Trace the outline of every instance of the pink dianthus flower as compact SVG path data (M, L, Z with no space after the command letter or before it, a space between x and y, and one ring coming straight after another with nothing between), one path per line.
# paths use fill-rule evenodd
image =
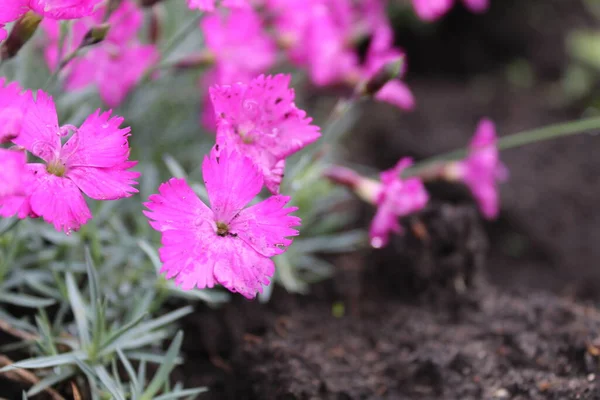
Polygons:
M246 82L258 75L267 71L274 64L276 53L276 46L272 39L266 34L263 24L259 15L251 9L245 10L233 10L226 15L218 14L209 15L201 21L200 26L205 37L207 50L211 52L214 60L214 68L209 75L212 81L207 84L230 84L241 81Z
M291 197L276 195L250 207L244 208L261 190L263 183L262 175L250 159L236 152L222 151L219 156L214 152L205 158L202 167L204 181L210 202L210 208L202 202L184 180L173 178L159 187L160 194L151 195L145 206L151 211L145 211L152 227L162 233L162 247L159 252L163 266L161 270L168 279L175 277L175 282L184 289L213 287L217 283L248 298L254 298L257 292L262 292L262 285L266 285L274 272L274 264L270 257L283 253L293 240L286 238L297 235L298 231L291 228L300 225L300 218L288 215L298 208L285 206Z
M274 76L259 76L248 84L242 83L212 87L209 91L217 120L217 148L234 149L250 157L264 176L265 184L272 193L277 194L283 175L285 158L320 138L319 128L311 124L312 120L303 110L298 109L294 103L295 94L293 89L289 88L291 75L278 74Z
M24 111L25 113L24 105L26 97L21 93L22 91L21 87L15 82L7 84L5 78L0 78L0 143L9 141L20 133Z
M326 177L336 183L347 186L354 190L357 195L365 201L378 207L369 231L371 245L376 248L384 247L388 243L390 233L402 233L402 228L397 220L401 217L408 215L421 209L427 204L429 197L421 179L416 177L404 179L401 178L402 171L412 164L412 159L404 158L399 161L395 167L380 174L380 181L375 180L364 177L349 169L337 166L333 167L325 173Z
M26 154L22 151L3 149L0 148L0 206L4 198L17 194L20 190L25 172Z
M143 13L133 2L125 0L120 5L111 15L107 22L110 26L107 36L104 40L77 57L65 67L67 90L77 90L92 84L97 84L102 99L109 107L117 107L125 98L128 93L137 83L141 79L148 68L158 61L159 55L158 51L154 45L141 44L137 37L138 32L142 25ZM71 52L79 47L88 31L93 27L102 23L106 10L105 6L100 8L91 16L78 21L74 24L72 35L67 42L66 51ZM42 26L46 32L49 40L45 52L46 60L51 69L57 68L60 35L58 21L44 20Z
M363 79L368 80L375 76L385 65L391 62L395 62L400 59L402 60L402 69L397 78L389 81L373 96L378 101L386 102L404 110L412 110L415 105L415 100L411 91L405 83L399 79L405 74L406 68L406 59L403 51L393 47L393 32L389 24L383 24L375 29L366 57L365 64L362 71Z
M21 203L0 209L0 213L5 216L18 213L20 218L24 218L28 209L37 216L43 217L46 222L52 223L57 230L63 230L68 233L86 223L92 216L81 192L94 199L101 200L112 200L130 196L138 191L131 185L136 184L135 180L140 174L134 171L129 171L137 162L128 160L130 152L128 142L130 128L118 129L123 120L120 116L111 118L111 112L97 112L89 116L79 129L73 126L59 127L55 106L52 98L40 90L35 101L30 94L21 132L13 141L44 161L44 163L31 163L26 165L31 179L26 182L26 193L21 199ZM73 134L63 145L62 140L72 130Z
M379 206L370 227L370 236L372 246L378 248L385 246L388 242L390 232L397 233L401 233L402 229L398 222L398 218L415 212L423 208L427 203L429 198L421 179L417 178L400 179L401 172L412 164L412 160L408 158L402 158L394 168L381 173L381 186L379 192L376 197L375 203Z
M6 24L16 20L29 11L33 11L43 17L59 20L75 19L91 15L95 6L102 0L0 0L0 40L6 39L6 31L2 28Z
M203 11L215 11L215 6L216 0L187 0L188 6L191 9L197 9ZM249 8L248 0L222 0L221 5L225 7L236 8Z
M499 202L497 182L506 180L508 176L508 171L506 167L499 159L499 153L496 144L496 134L493 122L487 119L482 119L479 124L469 147L469 154L466 159L449 164L446 168L445 176L453 180L461 180L468 186L479 206L481 212L486 218L491 219L495 218L499 211Z
M456 0L413 0L413 5L418 17L425 21L433 21L439 19L449 11L453 6ZM489 6L489 0L463 0L463 2L467 8L473 12L478 13L486 11Z

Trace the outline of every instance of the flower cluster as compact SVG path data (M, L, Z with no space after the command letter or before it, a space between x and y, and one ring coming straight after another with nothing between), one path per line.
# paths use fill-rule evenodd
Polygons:
M7 33L3 26L18 19L28 12L31 11L43 17L56 20L60 20L75 19L91 15L95 6L102 0L73 0L69 1L51 0L0 0L0 40L6 39Z
M20 218L39 217L52 224L57 229L68 233L78 229L92 217L82 193L96 200L112 200L130 196L138 191L132 187L140 173L129 170L137 163L129 160L129 148L128 144L129 128L119 129L123 119L119 117L111 117L111 113L98 111L87 118L79 128L69 125L59 126L54 100L42 90L36 93L15 91L16 85L11 84L0 93L0 98L14 97L14 104L21 104L20 120L12 119L13 125L20 129L10 131L12 143L43 161L25 164L25 152L5 149L1 160L3 173L13 172L10 180L1 180L7 185L0 190L0 215L5 217L16 215Z
M149 68L159 60L158 51L154 45L142 44L136 36L142 25L143 13L133 1L125 0L108 17L106 5L97 8L93 14L75 22L69 38L61 47L60 30L59 22L55 20L43 20L42 27L46 33L47 41L45 51L45 57L49 67L54 70L60 67L61 55L71 54L81 48L88 33L95 27L100 26L107 17L108 32L101 42L66 64L64 68L67 90L76 90L94 84L98 87L101 98L110 107L117 107Z
M429 21L435 21L443 16L454 6L455 0L413 0L413 5L416 13L422 20ZM467 8L473 12L478 13L484 12L489 6L489 0L463 0L463 2Z

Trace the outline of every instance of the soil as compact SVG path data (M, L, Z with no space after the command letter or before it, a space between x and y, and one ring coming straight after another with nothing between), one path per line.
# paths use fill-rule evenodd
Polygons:
M277 287L267 306L239 298L219 310L202 307L183 321L185 363L175 374L189 386L207 385L211 390L200 398L205 399L600 399L600 312L597 308L600 290L600 223L596 208L600 202L599 137L586 135L543 143L503 153L502 158L511 171L511 179L501 188L502 210L498 221L483 222L465 188L431 185L432 201L421 213L403 221L407 233L384 250L342 255L332 260L337 267L334 279L312 286L310 295L292 295ZM385 105L368 105L348 145L352 160L384 170L403 156L422 158L466 145L480 116L490 116L497 124L500 135L581 117L582 106L558 104L554 95L567 61L563 43L569 30L594 24L579 0L492 0L492 10L477 17L458 7L435 29L398 28L397 41L406 48L411 66L407 80L419 103L416 112L405 114ZM526 60L531 80L510 85L506 74L515 60ZM363 207L363 224L367 224L373 210Z
M403 222L408 234L398 238L385 250L340 256L335 262L337 273L331 281L314 286L309 296L295 296L278 289L267 306L238 300L218 313L204 309L188 321L188 330L200 333L185 344L189 368L181 373L191 383L211 386L210 399L600 399L600 313L596 307L600 291L600 245L600 226L595 206L600 203L600 173L596 150L600 145L600 137L585 134L504 152L501 156L511 171L511 179L501 188L502 210L498 221L483 222L465 188L431 185L433 200L425 211ZM407 80L419 103L414 113L401 113L388 106L372 104L366 108L348 146L352 161L382 169L391 167L403 155L419 159L464 146L472 135L478 119L487 115L495 121L500 135L579 118L583 110L581 104L561 105L557 86L566 66L565 38L570 30L595 25L580 1L543 0L521 1L492 1L492 9L485 16L474 16L458 8L435 30L398 29L397 40L408 51L410 71ZM526 63L531 78L522 83L507 79L515 60ZM363 223L367 223L373 212L364 207Z

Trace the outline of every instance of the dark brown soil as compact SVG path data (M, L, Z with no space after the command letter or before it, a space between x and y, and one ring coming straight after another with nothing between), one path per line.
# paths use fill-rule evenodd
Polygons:
M459 187L432 186L434 200L421 215L404 221L409 233L384 251L347 255L335 260L337 271L334 280L315 286L309 296L292 296L278 289L268 306L238 300L221 311L201 311L188 321L187 366L182 373L190 383L209 385L212 390L205 398L221 399L599 399L600 315L596 307L600 291L600 227L596 210L600 200L599 136L583 135L507 151L502 155L511 172L511 180L502 187L502 212L497 222L483 223L468 195ZM368 106L348 148L353 160L382 169L391 167L400 157L409 155L419 159L466 145L480 117L488 116L496 121L500 135L581 117L583 106L559 104L556 87L567 62L563 41L570 30L594 24L578 0L492 0L492 11L479 18L458 9L434 30L399 29L397 39L408 51L410 66L409 83L416 95L419 109L407 115L387 106ZM515 60L527 60L533 79L527 84L510 84L506 69ZM365 208L365 224L373 212ZM346 311L339 316L341 303Z

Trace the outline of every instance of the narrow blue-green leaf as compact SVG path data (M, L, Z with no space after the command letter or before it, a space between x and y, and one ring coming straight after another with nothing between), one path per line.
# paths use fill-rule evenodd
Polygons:
M27 393L29 396L33 396L45 390L50 387L67 379L71 377L75 372L75 370L71 368L63 368L60 373L56 374L49 375L42 379L30 388Z
M176 359L180 350L183 338L183 332L179 331L176 335L173 341L169 347L165 355L165 361L160 366L143 394L140 398L140 400L152 400L163 384L167 381L172 370L175 365Z
M57 302L53 299L47 299L24 294L18 293L5 292L0 294L0 302L3 302L19 306L31 308L41 308L49 306Z
M67 289L69 300L76 324L78 330L78 334L83 346L86 347L91 343L89 328L87 318L87 311L79 290L74 280L73 276L69 273L66 273L66 279Z
M139 383L137 379L137 375L133 367L123 352L119 349L115 350L128 375L129 379L132 384L135 394L139 394L141 392Z
M150 332L156 329L172 323L181 318L193 312L193 307L189 306L186 306L170 312L158 318L148 321L142 323L130 330L127 334L128 337L138 335L145 333Z
M117 387L116 383L110 376L108 372L104 366L95 366L94 370L101 383L103 384L105 389L111 394L113 399L120 400L125 400L125 395L121 388Z
M85 261L86 269L88 280L88 284L90 297L90 301L91 315L97 317L97 305L100 299L100 293L98 277L92 258L89 247L87 245L85 248Z
M103 353L109 352L119 347L118 339L127 333L144 319L146 315L146 313L140 315L136 318L115 331L102 343L100 347Z
M31 369L46 368L69 364L77 363L78 360L86 360L88 355L81 351L74 351L76 352L65 353L53 356L40 357L28 359L16 362L1 369L0 372L8 371L16 368Z
M148 257L152 263L156 271L159 271L162 265L159 258L158 253L148 242L142 239L137 240L138 245L142 250Z
M178 399L187 396L197 396L197 395L208 391L208 389L204 387L199 388L187 389L186 389L172 393L161 395L154 398L154 400L165 400Z

